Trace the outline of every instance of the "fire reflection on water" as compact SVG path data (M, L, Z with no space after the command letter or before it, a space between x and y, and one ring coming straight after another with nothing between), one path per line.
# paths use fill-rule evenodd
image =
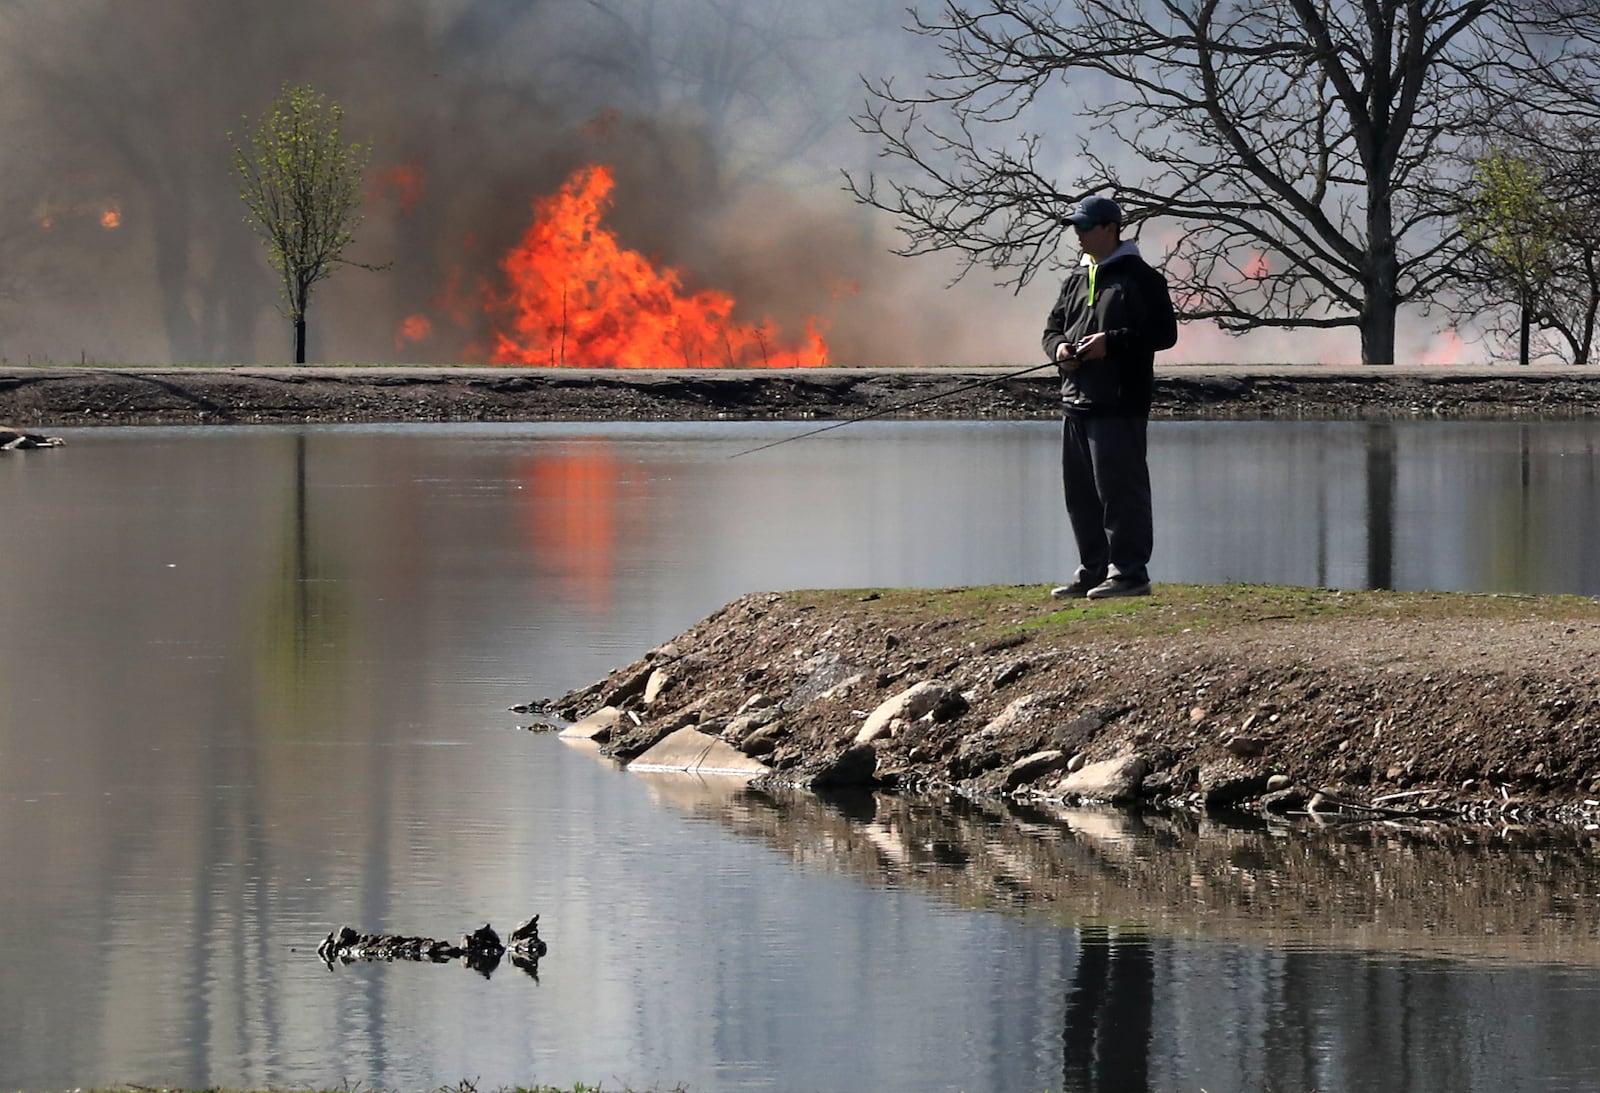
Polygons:
M524 461L516 475L522 486L520 513L532 540L536 562L542 573L557 580L590 610L603 610L611 604L616 569L619 513L630 498L612 445L604 441L577 442Z

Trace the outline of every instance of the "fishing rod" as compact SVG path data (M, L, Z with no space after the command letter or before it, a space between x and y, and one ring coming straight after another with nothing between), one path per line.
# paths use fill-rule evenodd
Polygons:
M869 420L909 409L977 387L1016 378L1048 368L1054 368L1058 365L1054 361L1032 366L999 376L985 377L963 385L914 400L889 406L873 412L846 418L806 432L735 453L727 458L736 458L762 451L791 442L801 440L852 424Z

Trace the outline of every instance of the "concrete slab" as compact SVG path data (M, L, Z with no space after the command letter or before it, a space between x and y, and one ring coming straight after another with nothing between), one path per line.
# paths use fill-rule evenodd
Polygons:
M645 772L683 772L699 774L715 774L751 777L767 773L771 770L764 764L743 754L726 742L691 727L685 727L672 733L630 763L626 770Z

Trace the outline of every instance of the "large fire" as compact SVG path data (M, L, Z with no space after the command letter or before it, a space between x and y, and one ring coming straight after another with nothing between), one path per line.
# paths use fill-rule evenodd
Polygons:
M797 343L785 342L772 319L743 324L730 319L736 302L729 294L710 288L688 293L679 270L655 266L641 254L623 247L602 222L611 202L614 179L609 167L594 164L577 170L554 195L534 200L534 220L518 245L500 262L507 284L505 295L485 305L497 322L490 355L494 363L603 368L797 367L826 365L827 347L814 317Z

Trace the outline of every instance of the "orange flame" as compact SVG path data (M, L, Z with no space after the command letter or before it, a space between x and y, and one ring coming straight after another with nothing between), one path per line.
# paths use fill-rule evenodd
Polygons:
M102 211L99 220L100 226L107 230L114 230L120 227L122 222L122 214L119 206L113 204Z
M1424 347L1420 354L1420 363L1425 366L1439 366L1448 367L1462 364L1467 345L1454 329L1446 329Z
M399 203L402 215L411 215L424 190L424 175L421 167L415 162L397 165L375 173L368 181L367 190L368 196L379 200L391 191Z
M602 223L615 182L610 168L593 164L576 171L554 195L534 200L534 220L521 241L500 263L508 282L508 295L485 306L492 315L505 317L507 327L493 331L493 363L602 368L697 367L817 367L827 363L827 348L815 318L808 319L799 346L785 345L771 318L752 325L729 320L736 302L729 294L709 288L687 295L680 272L669 267L656 268L644 256L623 247Z
M426 315L418 313L408 316L402 320L397 332L395 340L396 349L403 348L406 343L413 343L422 341L431 337L433 332L432 322Z

